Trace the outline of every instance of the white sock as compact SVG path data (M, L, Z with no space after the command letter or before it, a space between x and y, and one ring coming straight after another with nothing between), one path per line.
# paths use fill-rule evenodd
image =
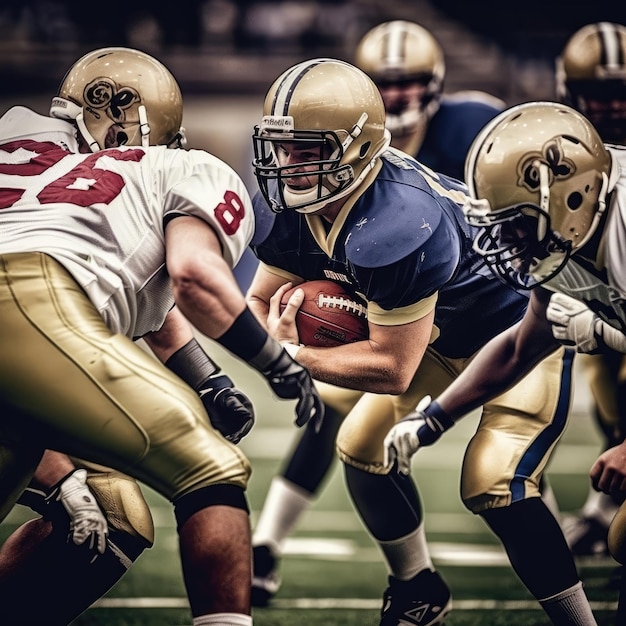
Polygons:
M587 598L584 592L582 582L579 581L576 585L553 596L539 601L541 605L553 624L556 626L597 626L597 623L593 615Z
M416 530L405 536L395 540L378 542L386 560L389 574L400 580L407 581L425 569L435 570L430 556L426 540L423 521Z
M252 617L248 615L235 613L213 613L195 617L192 622L193 626L252 626L253 622Z
M595 519L603 525L608 528L619 507L609 495L590 489L588 495L587 499L582 508L581 513L583 517Z
M313 501L311 494L281 476L273 478L254 532L252 541L253 545L269 545L277 556L281 556L284 543L302 515L307 511Z

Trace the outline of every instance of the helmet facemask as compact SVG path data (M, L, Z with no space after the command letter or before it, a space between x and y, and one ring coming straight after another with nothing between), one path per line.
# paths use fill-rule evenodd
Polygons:
M578 240L575 245L552 227L550 212L550 192L548 168L546 164L535 164L539 173L540 205L525 203L492 210L487 199L468 199L463 208L466 221L471 225L482 229L474 241L473 248L484 259L487 266L503 281L518 289L532 289L553 279L564 267L573 252L586 244L595 232L606 208L606 196L608 185L608 176L603 172L596 210L585 236Z
M402 136L412 133L423 123L427 123L438 110L442 91L442 86L438 77L431 74L395 80L391 79L378 79L376 83L384 99L386 108L386 126L394 136ZM399 94L393 100L388 94L391 89L398 90Z
M565 240L550 228L550 215L539 206L528 204L518 205L494 211L485 208L485 201L469 200L463 208L466 219L470 225L481 227L481 231L474 241L473 248L484 260L486 264L501 280L517 289L531 289L550 280L560 272L571 255L571 242Z
M255 159L253 163L260 189L272 209L279 213L286 207L304 213L311 213L317 211L333 199L339 197L354 182L354 172L349 164L340 164L344 154L344 147L336 131L304 131L290 132L284 131L272 132L264 129L264 123L256 127L253 139ZM286 156L294 152L305 156L305 160L281 165ZM270 183L278 196L278 204L273 198L269 188Z
M309 214L321 211L329 204L354 192L378 163L380 155L389 147L390 133L385 127L385 111L380 92L365 73L345 62L333 59L314 59L296 65L284 72L272 85L266 96L263 116L253 135L254 157L253 166L259 189L274 212L290 209Z

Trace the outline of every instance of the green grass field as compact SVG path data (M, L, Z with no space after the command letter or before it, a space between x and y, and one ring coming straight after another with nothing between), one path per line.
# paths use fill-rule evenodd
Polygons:
M387 577L377 547L372 543L352 509L338 464L322 494L288 543L282 566L283 585L270 609L254 609L255 626L329 625L344 626L377 626L382 593ZM543 612L513 573L502 549L481 520L463 509L458 493L459 469L465 444L476 424L475 417L469 416L434 446L420 452L414 460L414 473L421 490L426 511L426 526L434 561L453 590L453 609L445 626L535 626L548 624ZM190 626L191 620L180 572L173 514L169 505L159 496L146 488L157 528L155 547L143 554L133 568L103 599L76 620L73 626ZM216 358L255 402L258 420L254 430L241 444L252 461L254 471L248 490L254 525L269 483L298 430L292 424L293 404L272 399L262 379L218 349L210 346ZM569 429L554 458L549 475L562 512L574 511L584 500L588 483L587 471L601 445L586 411L588 401L584 383L579 384ZM600 626L613 626L617 592L607 584L617 565L610 559L579 560L580 572ZM19 506L0 527L2 540L29 512Z

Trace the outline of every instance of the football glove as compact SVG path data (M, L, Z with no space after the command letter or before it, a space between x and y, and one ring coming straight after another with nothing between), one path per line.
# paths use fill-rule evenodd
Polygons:
M441 409L437 403L433 403L430 396L426 396L420 402L415 410L407 415L394 425L385 438L384 443L384 466L390 470L396 462L396 472L407 476L411 469L411 459L420 447L432 445L447 430L454 425L454 421Z
M86 469L78 469L62 480L49 496L61 503L69 516L69 534L74 544L79 545L86 544L90 551L96 549L98 553L103 554L107 546L108 526L107 521L94 496L86 484L87 474Z
M555 293L551 296L546 313L547 318L552 324L553 336L565 346L575 346L577 352L586 353L593 353L598 349L598 345L595 328L596 322L600 321L596 314L587 307L583 302L561 293Z
M226 440L236 444L252 429L255 419L253 405L247 396L235 387L231 379L225 375L213 375L208 378L199 386L197 390L208 414L212 426L222 434Z
M311 377L308 371L290 356L283 346L276 341L268 337L262 349L256 356L249 360L249 364L257 369L267 380L274 393L281 399L297 399L295 424L300 428L311 421L317 433L320 430L324 415L324 406Z
M626 353L626 334L601 319L582 302L562 293L553 293L546 311L546 317L552 324L552 330L554 337L566 346L574 346L579 353L597 354L605 347L621 353Z

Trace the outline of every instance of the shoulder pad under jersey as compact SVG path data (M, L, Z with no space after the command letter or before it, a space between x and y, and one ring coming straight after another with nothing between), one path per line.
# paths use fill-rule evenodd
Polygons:
M458 235L444 211L430 194L411 186L411 195L396 199L391 204L378 197L377 187L368 191L357 208L357 213L351 216L351 225L346 232L344 245L347 259L355 265L370 268L382 267L396 262L420 250L448 258L452 257L450 245L455 245L454 249L458 248Z

